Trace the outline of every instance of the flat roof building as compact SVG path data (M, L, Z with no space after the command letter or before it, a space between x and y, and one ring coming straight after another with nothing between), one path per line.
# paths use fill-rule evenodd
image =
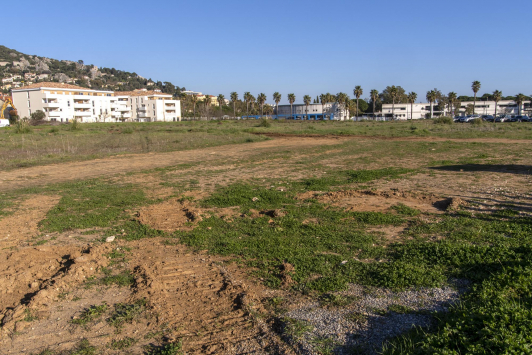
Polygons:
M64 83L44 82L30 85L12 90L13 102L18 111L19 117L30 117L35 111L40 110L44 112L47 120L65 122L75 119L81 122L132 121L142 122L149 121L176 121L181 119L180 101L173 99L172 95L154 91L139 90L130 92L118 92L90 89Z

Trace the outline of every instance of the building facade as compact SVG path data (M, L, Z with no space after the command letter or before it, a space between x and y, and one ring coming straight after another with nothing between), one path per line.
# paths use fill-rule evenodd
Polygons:
M327 103L325 104L309 104L308 107L303 104L283 105L279 105L276 111L276 115L282 118L318 120L348 120L349 118L348 111L342 106L337 103Z
M181 117L180 101L173 99L171 95L153 91L141 90L130 92L119 92L96 90L89 89L69 84L49 82L45 82L22 87L12 90L13 102L18 111L19 117L30 117L33 112L40 110L46 114L46 119L52 121L67 122L74 119L85 122L135 121L139 122L162 121L178 121Z
M502 100L497 103L494 101L475 101L462 102L458 112L447 108L445 112L436 110L437 104L433 103L433 116L447 115L450 116L465 116L468 105L475 106L475 113L481 115L495 115L495 107L497 107L497 114L506 114L511 115L524 114L531 111L530 101L524 101L520 108L515 101L509 100ZM389 104L382 104L382 116L386 118L391 118L395 115L395 119L403 120L410 119L422 119L430 117L431 107L430 103L415 103L412 105L409 103L400 103L395 105Z

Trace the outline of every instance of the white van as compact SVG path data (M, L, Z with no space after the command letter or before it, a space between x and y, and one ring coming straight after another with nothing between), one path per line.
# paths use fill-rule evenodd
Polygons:
M10 126L9 120L7 119L0 119L0 127L6 127Z

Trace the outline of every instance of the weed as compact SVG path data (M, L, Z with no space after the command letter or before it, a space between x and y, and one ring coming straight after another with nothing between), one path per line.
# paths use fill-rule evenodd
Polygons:
M356 298L348 296L341 295L335 294L325 294L321 296L320 297L320 303L322 306L333 307L342 307L348 305L352 303L356 300Z
M131 134L135 131L130 127L126 127L120 131L122 132L120 133L125 134Z
M134 345L137 341L136 339L129 337L125 337L124 339L118 340L113 340L109 345L110 348L116 350L120 350L125 349Z
M131 304L124 304L120 303L115 305L114 311L110 317L107 320L108 323L118 329L119 329L126 323L131 323L136 318L146 311L147 302L145 299L141 299Z
M441 116L433 119L434 124L447 124L449 125L454 123L453 119L450 117L445 116Z
M147 355L176 355L183 354L182 349L182 345L181 341L176 343L171 343L158 347L153 346L152 348L147 351Z
M331 355L334 353L334 349L339 345L338 342L333 339L325 337L315 337L310 340L310 342L313 346L313 350L317 352L320 355Z
M263 127L267 128L271 127L271 123L266 119L265 118L261 118L258 125L256 126L259 127Z
M109 275L102 278L99 283L107 286L113 284L117 285L118 286L130 286L134 284L135 280L134 276L132 275L130 271L127 270L115 275Z
M23 120L18 120L15 126L15 133L18 134L25 134L32 133L32 130L27 121Z
M108 305L106 304L101 304L103 305L96 306L92 306L82 312L80 316L77 318L72 319L70 323L78 325L86 326L91 322L96 319L100 318L108 309Z
M391 207L395 210L400 214L406 216L416 216L420 214L421 212L418 210L405 205L401 203Z
M400 314L406 314L415 312L414 310L406 306L394 304L393 305L389 305L387 309L388 309L389 312L392 312Z
M67 130L72 131L81 131L82 129L81 125L77 119L73 119L69 125L68 124Z
M77 345L74 349L67 353L69 355L96 355L99 353L96 347L91 345L89 341L86 339L82 339Z
M302 338L304 334L313 330L313 328L311 324L305 321L286 317L284 320L285 327L284 332L287 336L293 339L298 340Z
M344 317L348 320L358 324L361 324L366 322L368 317L365 314L357 312L351 312L353 313L349 313Z
M24 316L23 320L27 322L31 322L35 320L38 320L38 317L35 315L33 313L29 308L26 308L24 312Z

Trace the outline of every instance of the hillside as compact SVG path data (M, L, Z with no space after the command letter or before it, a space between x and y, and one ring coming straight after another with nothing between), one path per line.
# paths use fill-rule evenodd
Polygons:
M164 92L177 95L186 88L176 86L170 82L153 81L137 74L113 68L99 68L91 63L87 65L81 60L76 61L52 59L35 55L29 55L0 45L0 78L3 79L2 88L4 92L8 92L13 87L17 87L29 82L50 81L70 83L89 88L119 91L129 91L142 88L151 89L159 89Z

